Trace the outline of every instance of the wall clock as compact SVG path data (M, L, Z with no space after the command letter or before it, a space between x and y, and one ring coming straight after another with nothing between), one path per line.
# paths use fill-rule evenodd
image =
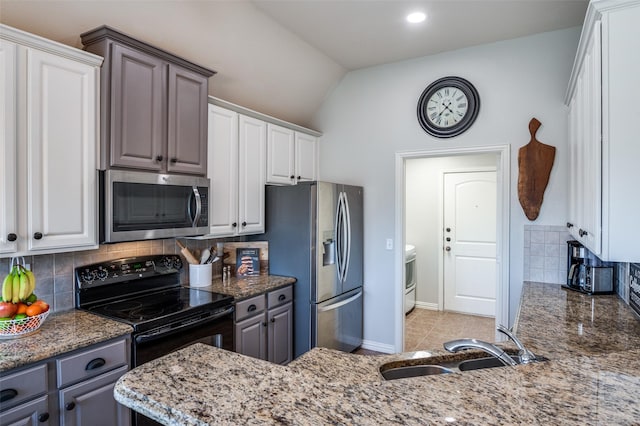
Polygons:
M460 77L448 76L439 79L430 84L422 93L419 99L417 109L418 120L422 128L428 133L439 138L449 138L459 135L467 130L474 122L479 112L480 102L478 92L470 82Z

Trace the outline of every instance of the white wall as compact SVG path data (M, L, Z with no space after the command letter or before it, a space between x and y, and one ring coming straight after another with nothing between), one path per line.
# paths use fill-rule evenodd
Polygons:
M438 256L442 248L442 243L439 238L439 231L441 207L438 201L442 190L442 175L444 171L476 167L496 167L498 159L497 154L481 154L458 156L414 159L406 160L405 174L405 242L416 246L417 259L416 263L417 275L417 282L416 301L437 306L439 283L438 272L441 266L438 262Z
M564 96L579 37L579 28L572 28L405 61L349 72L327 99L314 119L315 126L323 131L320 147L320 178L364 186L365 228L365 286L364 337L366 341L387 345L395 344L394 321L398 313L393 310L400 283L394 283L395 271L394 252L385 250L385 238L393 238L395 227L395 152L473 146L512 144L511 160L510 317L514 318L519 300L523 277L523 225L529 222L524 215L517 199L517 150L529 141L528 123L535 115L543 124L537 135L540 141L557 147L555 163L537 224L558 225L564 223L566 213L567 111L562 101ZM456 138L440 140L427 135L419 126L416 116L417 100L426 86L436 79L447 75L456 75L466 78L476 86L481 98L481 109L476 123L464 134ZM403 249L398 241L395 248Z

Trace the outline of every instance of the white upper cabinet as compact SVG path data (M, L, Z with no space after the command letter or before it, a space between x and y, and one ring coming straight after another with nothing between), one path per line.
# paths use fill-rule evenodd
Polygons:
M97 248L97 182L96 159L98 99L98 80L102 58L4 26L0 34L0 47L3 72L2 83L4 109L1 120L8 124L4 127L0 144L4 162L14 159L15 171L0 170L1 197L0 216L4 219L0 225L0 250L3 256L23 254L36 254Z
M209 103L208 158L208 176L210 180L210 235L218 237L260 233L264 232L264 196L266 157L266 123L261 121Z
M316 153L317 145L317 139L313 136L273 124L269 124L267 142L267 183L276 184L293 185L301 181L313 181L317 179L317 157Z
M640 75L640 56L630 52L637 52L640 46L640 0L603 0L589 4L566 99L569 110L569 214L567 225L572 235L602 260L624 262L640 262L640 228L637 223L640 202L635 185L635 177L640 155L640 145L637 141L637 122L640 112L638 75Z

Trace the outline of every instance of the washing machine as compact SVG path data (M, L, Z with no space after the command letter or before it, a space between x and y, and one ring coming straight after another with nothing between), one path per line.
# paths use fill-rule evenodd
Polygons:
M416 302L416 288L417 284L416 263L416 251L415 246L408 244L405 247L405 303L404 301L405 314L407 314L414 309Z

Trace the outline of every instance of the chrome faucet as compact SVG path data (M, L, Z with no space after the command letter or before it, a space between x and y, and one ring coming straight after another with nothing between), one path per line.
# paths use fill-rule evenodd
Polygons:
M527 363L539 361L538 357L526 348L523 344L509 329L501 324L497 326L497 330L502 333L506 335L510 340L512 340L517 347L519 351L518 355L520 360L520 364L527 364Z
M448 351L454 353L468 349L479 349L484 351L499 359L504 364L508 366L515 366L518 364L512 358L501 349L494 345L493 344L475 339L457 339L444 343L444 348Z

